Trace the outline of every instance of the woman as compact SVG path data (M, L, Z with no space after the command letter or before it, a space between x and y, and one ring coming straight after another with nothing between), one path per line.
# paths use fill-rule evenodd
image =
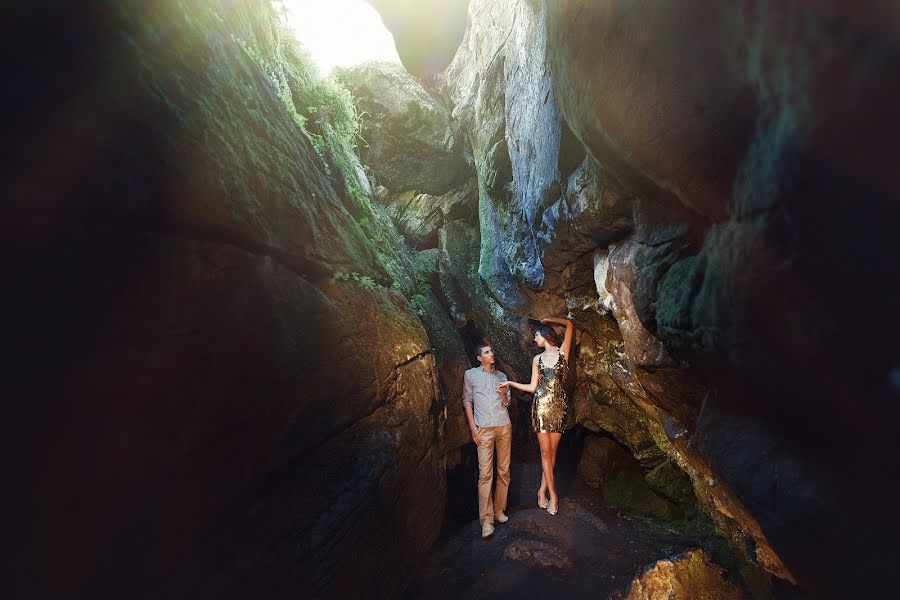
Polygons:
M562 318L549 318L540 320L543 325L535 333L535 341L544 351L533 358L531 381L528 385L510 381L501 383L497 389L504 393L509 386L525 392L534 393L534 399L532 407L532 425L537 435L541 450L542 478L538 495L538 507L546 509L552 516L558 513L558 498L555 487L553 472L558 444L565 427L567 402L566 393L566 385L569 368L568 359L572 343L574 327L570 320ZM548 323L558 323L566 326L563 342L559 344L556 331ZM544 496L549 491L549 500Z

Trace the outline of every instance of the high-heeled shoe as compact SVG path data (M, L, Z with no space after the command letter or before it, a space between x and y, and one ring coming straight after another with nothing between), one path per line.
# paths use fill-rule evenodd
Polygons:
M549 500L546 507L547 512L551 515L555 515L554 516L558 513L559 508L558 504L556 508L551 508Z
M542 504L541 499L539 495L537 502L538 506L542 509L546 509L548 508L550 503L549 500L548 500Z

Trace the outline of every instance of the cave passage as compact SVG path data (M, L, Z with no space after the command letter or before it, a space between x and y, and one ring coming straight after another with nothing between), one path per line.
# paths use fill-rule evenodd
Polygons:
M4 598L279 600L284 598L601 597L623 600L883 598L891 595L900 549L892 470L900 458L900 310L900 37L895 3L618 0L36 0L3 6L5 153L0 180L4 225L0 241L0 381L4 555L0 594ZM500 370L518 383L530 380L536 325L552 317L571 320L575 334L567 393L569 421L557 455L560 512L555 517L535 506L540 470L529 395L514 393L510 520L484 541L477 530L475 452L462 401L462 382L479 342L492 344Z

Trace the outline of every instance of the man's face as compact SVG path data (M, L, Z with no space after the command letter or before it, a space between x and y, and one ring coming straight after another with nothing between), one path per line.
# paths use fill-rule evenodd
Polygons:
M481 351L477 358L477 359L482 366L492 365L495 364L495 358L493 349L489 346L485 346Z

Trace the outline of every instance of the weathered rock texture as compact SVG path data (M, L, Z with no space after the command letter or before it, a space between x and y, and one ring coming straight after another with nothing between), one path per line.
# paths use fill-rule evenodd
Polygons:
M635 468L639 466L634 457L612 439L599 437L590 437L585 440L583 451L578 466L578 474L589 487L600 488L604 480L618 470L631 467Z
M0 430L10 483L5 498L12 587L36 596L250 597L396 595L437 532L443 510L445 452L469 441L458 392L473 338L488 337L510 376L527 378L533 318L568 313L578 326L571 421L616 438L635 458L600 485L607 497L631 498L637 511L673 519L701 507L731 551L709 551L752 596L766 597L777 577L816 597L875 597L896 561L898 531L885 468L898 460L900 327L896 228L900 225L900 124L893 114L900 98L900 32L887 8L834 1L646 2L567 0L377 1L417 82L395 68L371 67L344 74L365 114L372 187L356 157L316 152L290 105L281 46L266 2L21 2L8 11L7 55L17 57L4 81L11 116L4 176L7 226L0 255L6 277L1 394L14 400ZM442 76L461 29L460 9L468 8L466 35ZM415 19L439 4L455 17Z
M477 196L474 178L466 183L442 195L437 196L413 191L392 195L387 203L386 210L395 222L397 227L403 234L409 245L415 248L437 248L439 232L444 225L453 221L471 219L477 210Z
M896 454L896 403L886 403L899 323L888 307L897 297L896 268L877 257L897 253L890 232L898 222L898 178L888 174L899 155L890 140L899 132L896 120L885 125L878 107L900 98L900 86L891 74L900 62L897 46L869 14L853 15L838 2L806 6L748 2L721 8L702 1L678 7L653 2L636 11L625 3L547 2L551 64L563 113L591 154L633 189L645 189L635 238L610 252L610 270L604 283L614 297L617 321L641 326L622 328L628 353L651 357L655 372L673 362L653 347L690 364L708 380L700 405L676 392L668 406L654 393L653 403L673 418L674 443L689 464L732 493L711 493L720 510L755 538L759 555L761 533L800 583L823 594L846 594L873 587L869 566L881 553L894 555L890 535L878 523L891 521L865 500L878 492L880 476L868 457ZM853 308L834 294L833 281L857 281L853 296L881 319L883 337L861 334ZM834 430L854 440L853 449L833 441ZM838 549L817 547L816 539L839 538ZM840 208L850 197L858 202L851 214ZM836 37L856 42L832 45ZM691 64L686 74L675 66Z
M698 549L693 549L673 558L659 561L634 580L625 600L740 600L744 597L736 585L723 579L721 567L714 564L706 553Z
M4 165L5 230L0 257L5 276L1 396L7 401L1 436L5 461L4 544L16 550L5 559L4 597L202 597L395 596L438 533L444 509L442 376L425 329L400 288L411 286L410 259L368 236L398 239L363 199L338 196L323 161L281 103L271 80L279 66L276 34L267 2L193 2L32 3L16 6L4 24L6 44L30 48L6 73L16 121L5 140L18 151Z
M453 114L467 130L478 175L481 246L479 274L491 291L509 309L532 316L532 304L540 304L547 315L565 308L557 295L544 295L538 303L532 303L528 288L535 290L545 285L545 268L541 260L543 241L551 232L559 211L568 208L566 202L551 206L562 194L564 179L584 157L584 149L562 145L565 130L545 64L545 38L538 14L525 2L496 3L477 1L470 3L470 25L459 51L447 72L444 91L454 105ZM525 290L516 281L523 281Z
M351 92L355 103L363 117L361 158L366 165L372 168L378 183L394 193L412 191L436 195L445 194L452 188L465 182L472 175L463 155L464 145L459 125L451 120L445 109L414 79L401 66L390 63L375 63L338 71L337 76Z
M502 370L519 377L528 375L532 333L528 321L504 309L480 273L484 231L479 222L480 199L478 171L461 158L471 152L462 145L466 133L438 99L393 64L370 63L339 74L352 92L359 110L366 113L363 134L370 148L362 153L377 185L376 199L409 245L419 251L416 270L427 275L428 294L414 289L411 304L418 313L428 315L425 324L439 360L442 385L448 408L446 448L448 452L472 440L461 402L461 382L464 369L473 363L473 341L463 342L461 332L474 325L475 336L494 344ZM593 290L593 282L588 276L586 285Z
M480 251L477 274L503 312L536 317L568 311L579 326L578 373L573 399L580 424L611 433L634 453L648 474L665 460L689 475L696 498L743 560L743 581L764 595L765 578L749 573L759 569L821 597L873 593L888 574L878 569L895 556L897 528L887 505L871 501L889 492L880 465L898 458L897 357L900 353L900 319L893 308L899 300L896 228L900 221L897 137L900 127L890 108L900 99L898 31L887 6L859 9L847 2L640 3L569 0L546 2L473 0L469 6L469 28L441 88L469 136L478 179Z

